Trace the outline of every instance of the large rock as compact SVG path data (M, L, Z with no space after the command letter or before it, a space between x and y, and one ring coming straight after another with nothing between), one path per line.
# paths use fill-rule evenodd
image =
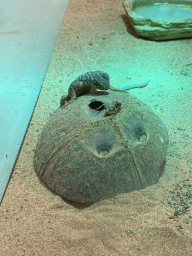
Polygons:
M52 190L56 192L64 198L77 202L90 204L98 201L102 199L111 198L119 194L141 189L157 182L162 170L160 167L164 161L168 144L168 139L167 130L161 121L152 111L149 107L134 97L122 92L111 92L99 92L79 97L72 103L63 108L57 109L45 126L38 140L34 158L34 167L39 176Z
M167 3L171 4L188 6L191 11L192 9L192 0L186 0L182 1L178 0L163 0L159 1L153 0L127 0L123 2L123 6L137 34L141 37L151 39L156 41L160 40L164 40L182 38L187 38L192 37L192 17L187 19L178 19L170 20L156 19L148 18L138 15L134 10L136 7L153 4L156 2L159 3Z

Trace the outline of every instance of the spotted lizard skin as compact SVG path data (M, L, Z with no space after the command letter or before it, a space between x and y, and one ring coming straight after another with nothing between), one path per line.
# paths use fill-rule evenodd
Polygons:
M121 89L117 89L113 87L110 86L109 78L109 74L99 71L90 71L80 76L70 84L68 91L68 95L62 95L60 103L60 107L67 105L71 103L78 97L82 95L88 94L88 93L97 91L97 89L102 90L108 90L126 92L131 89L138 88L142 88L146 86L150 81L150 79L146 82L139 85L138 84L130 86L126 86ZM68 102L67 104L65 103Z
M68 91L68 95L66 95L62 96L60 103L60 107L61 106L65 105L65 102L68 101L68 104L73 102L76 98L82 95L97 91L97 89L102 90L108 90L110 87L109 78L108 74L100 71L90 71L80 76L70 84Z

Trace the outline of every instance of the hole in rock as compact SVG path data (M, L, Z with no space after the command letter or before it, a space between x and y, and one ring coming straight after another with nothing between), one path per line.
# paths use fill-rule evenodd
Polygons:
M89 106L90 108L96 111L101 111L105 109L104 104L104 103L100 101L95 100L93 101L89 104Z
M109 151L109 147L101 145L101 146L97 148L98 154L102 156L108 155L110 150Z
M97 146L97 151L99 155L103 156L108 155L112 148L112 145L111 144L106 142L102 142L101 145L99 142Z
M135 132L136 138L140 141L138 142L143 142L147 141L147 135L143 128L143 127L140 126L136 128Z
M106 150L101 150L103 151L98 152L101 156L105 156L109 154L110 153Z

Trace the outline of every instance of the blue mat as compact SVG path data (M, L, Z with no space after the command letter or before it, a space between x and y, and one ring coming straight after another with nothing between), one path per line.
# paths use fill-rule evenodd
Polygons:
M62 24L69 0L37 0L4 0L0 5L0 203L1 203L15 164L36 103L42 86L51 57L58 34Z

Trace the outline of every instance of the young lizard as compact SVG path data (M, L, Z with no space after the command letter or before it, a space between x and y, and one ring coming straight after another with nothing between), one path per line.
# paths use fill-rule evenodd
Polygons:
M68 91L68 95L63 95L60 102L60 107L64 106L67 100L68 104L67 105L71 103L78 97L82 95L88 94L88 93L97 91L97 89L102 90L109 90L125 92L128 90L136 88L142 88L146 86L149 82L151 80L149 80L145 83L138 85L127 86L119 89L114 88L110 86L109 78L108 74L100 71L90 71L80 76L70 84Z

